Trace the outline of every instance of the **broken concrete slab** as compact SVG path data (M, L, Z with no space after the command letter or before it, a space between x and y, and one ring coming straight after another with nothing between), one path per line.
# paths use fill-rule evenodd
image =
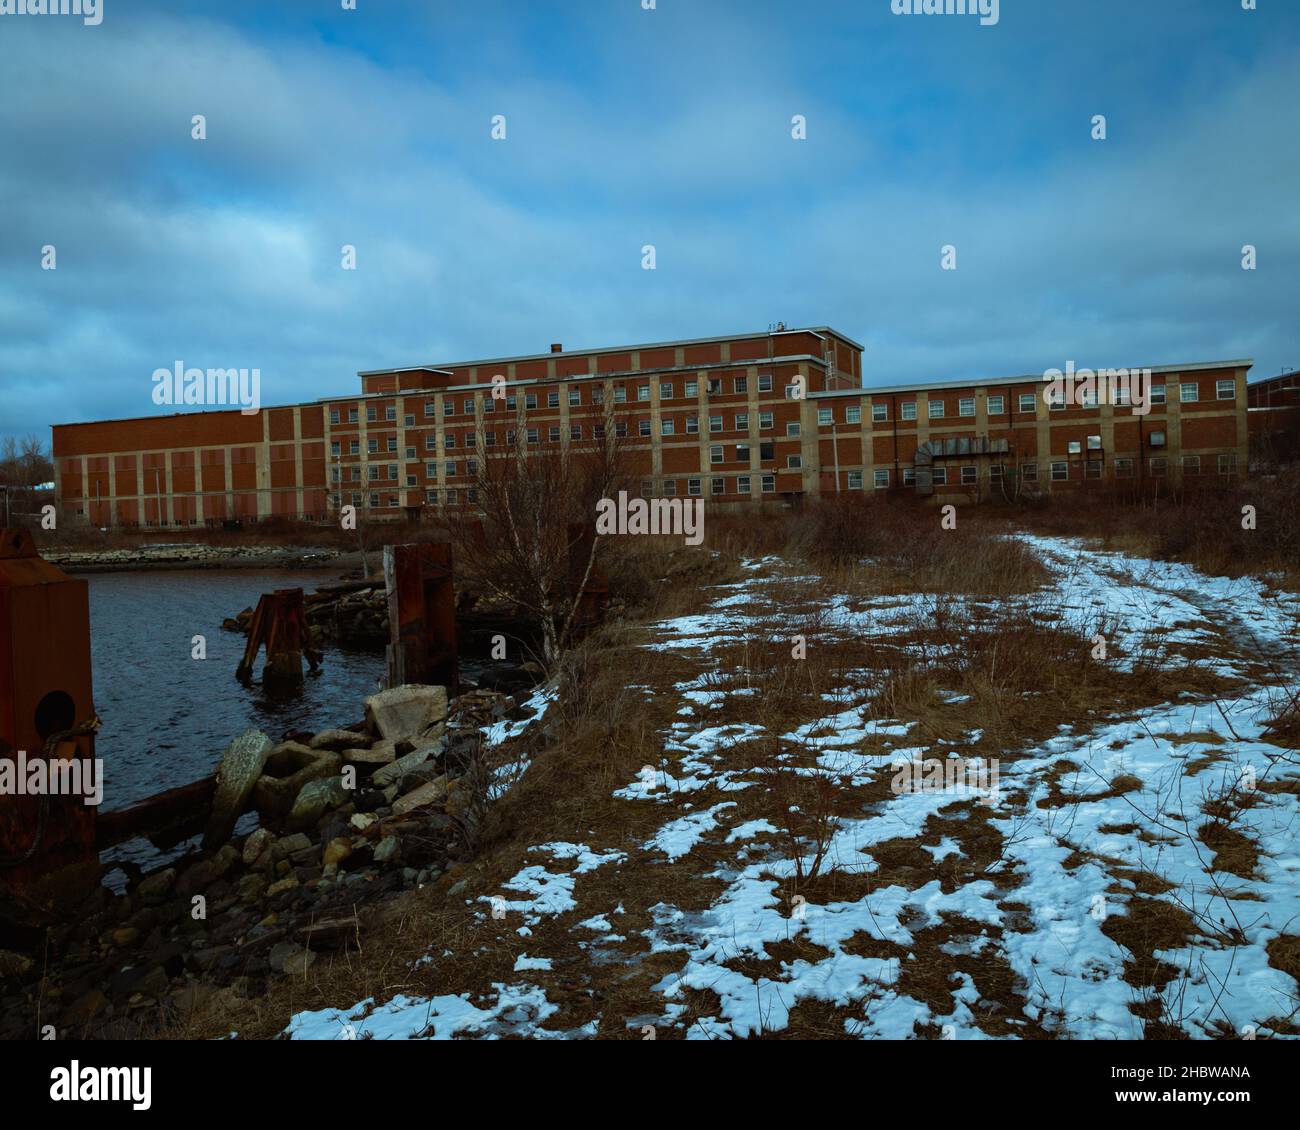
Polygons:
M397 741L415 736L447 718L448 706L447 687L407 684L380 692L365 699L365 711L367 724L384 739Z
M395 801L393 805L393 816L400 816L415 809L439 802L448 795L448 777L444 774L434 780L422 785Z
M357 731L341 729L329 729L316 734L308 744L311 749L325 749L340 752L346 749L360 747L368 745L370 740L368 735Z
M410 753L375 771L371 779L372 787L381 790L398 783L404 775L423 764L438 752L436 744L426 744L419 747Z
M289 812L304 785L311 781L337 775L342 765L342 758L338 753L325 750L313 750L298 743L288 742L277 748L267 760L264 770L253 790L253 802L259 814L268 819L279 819Z
M259 730L250 729L233 741L224 753L216 774L216 787L209 819L202 844L206 850L214 850L228 841L239 818L264 769L274 747L269 737Z
M397 743L391 740L380 740L368 748L349 748L342 751L343 760L348 763L377 766L389 764L396 760L397 756L396 749Z

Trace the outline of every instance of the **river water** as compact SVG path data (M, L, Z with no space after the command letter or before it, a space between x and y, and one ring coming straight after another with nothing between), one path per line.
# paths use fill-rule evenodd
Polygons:
M244 635L223 630L220 624L274 589L300 586L309 591L336 578L330 570L294 572L239 569L92 574L88 575L95 705L103 724L95 745L104 767L104 810L116 809L172 787L192 782L212 773L230 741L249 727L261 728L276 742L291 730L316 730L354 723L363 717L363 698L374 691L385 666L382 653L344 651L328 644L320 674L307 675L301 692L280 700L269 699L258 684L265 652L254 667L254 684L244 687L234 677L245 643ZM206 660L192 659L195 635L206 637Z

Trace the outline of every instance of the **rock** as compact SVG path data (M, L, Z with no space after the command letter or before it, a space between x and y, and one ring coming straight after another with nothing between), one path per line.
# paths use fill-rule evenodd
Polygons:
M185 870L175 885L176 894L184 898L189 898L205 890L216 878L216 870L213 860L201 860Z
M362 928L355 914L347 917L319 919L300 928L297 933L304 944L312 948L329 948L334 947L346 941L355 939Z
M121 947L125 947L131 945L139 939L140 935L140 931L134 927L121 927L112 931L110 935L114 945Z
M30 957L8 950L0 950L0 979L22 975L32 968L33 961Z
M400 856L400 840L395 836L390 836L383 837L375 848L373 858L375 863L382 864L396 861Z
M418 808L441 801L448 795L448 781L445 774L434 780L422 785L395 801L393 808L394 815L399 816Z
M350 748L342 751L342 756L345 763L369 765L385 765L393 762L397 758L396 749L396 742L389 740L382 740L367 748Z
M353 850L351 840L345 837L340 837L330 841L325 847L322 858L323 865L327 867L332 864L336 866L351 855Z
M173 888L177 874L175 868L169 868L153 873L141 881L137 887L137 892L142 900L146 902L161 902L169 895Z
M272 947L268 956L268 961L271 969L278 974L284 972L284 965L286 960L295 954L302 951L303 947L299 943L291 941L281 941Z
M268 899L288 891L295 889L300 886L299 880L293 875L289 875L272 884L267 888L266 895Z
M312 847L312 841L307 835L301 832L295 832L275 842L271 852L272 859L276 862L286 859L299 852Z
M302 949L287 958L283 963L282 971L287 976L304 976L317 959L316 953L310 949Z
M368 828L377 822L378 818L369 813L356 813L350 819L349 823L352 828L360 832L364 832Z
M316 750L322 749L338 751L364 746L370 743L367 735L355 731L342 729L331 729L320 732L309 740L309 748Z
M365 699L366 723L383 738L396 741L416 735L446 718L448 709L447 687L409 684L386 690Z
M214 878L223 878L241 859L241 851L229 843L222 846L212 861Z
M110 1002L103 992L97 989L91 989L62 1011L62 1022L70 1027L79 1028L87 1024L110 1006Z
M421 745L410 753L375 771L371 779L372 788L382 790L399 782L405 775L426 762L437 752L437 743Z
M267 887L267 880L261 874L248 874L243 877L238 886L238 897L240 902L246 904L256 902L265 894Z
M190 984L171 994L169 1002L174 1010L182 1017L186 1017L200 1009L213 995L213 991L210 987L199 984Z
M322 750L313 750L298 743L289 742L282 745L268 758L264 772L255 785L253 792L254 804L260 814L270 819L282 818L291 810L295 800L308 782L336 775L342 766L342 758L338 753Z
M243 845L242 858L245 867L251 867L267 848L271 847L275 841L275 835L268 829L259 827L248 836Z
M228 840L262 772L273 747L269 737L261 731L250 729L231 743L222 758L216 774L217 783L210 816L203 842L205 849L214 850L221 844Z
M286 822L289 827L299 829L313 826L325 812L346 802L350 793L344 786L342 776L333 776L310 781L302 787L289 812Z

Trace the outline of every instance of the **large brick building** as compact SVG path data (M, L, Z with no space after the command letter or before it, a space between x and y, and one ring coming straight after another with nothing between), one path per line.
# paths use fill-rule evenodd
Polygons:
M780 327L765 333L567 352L556 344L543 354L361 372L361 394L242 414L238 409L54 426L53 449L61 514L103 526L181 526L282 516L328 519L341 503L355 503L378 515L470 504L477 461L521 444L543 447L596 442L612 419L644 493L703 496L722 504L785 500L842 490L912 489L942 497L979 497L1008 489L1082 489L1113 478L1188 484L1235 475L1247 467L1246 382L1249 359L1151 367L1155 403L1146 416L1107 402L1048 407L1042 375L863 388L861 345L829 327L790 330Z

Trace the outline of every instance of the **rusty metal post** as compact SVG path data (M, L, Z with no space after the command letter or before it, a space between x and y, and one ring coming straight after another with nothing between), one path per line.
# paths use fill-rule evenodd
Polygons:
M296 588L277 590L260 598L251 620L245 651L235 675L244 683L250 680L254 663L261 647L265 645L266 661L263 673L263 685L284 688L297 686L303 681L302 662L305 653L313 672L319 668L321 654L312 646L310 630L306 619L303 589Z
M384 573L387 592L390 633L388 652L388 685L392 687L412 683L446 686L455 695L459 685L457 633L451 546L442 542L384 546Z
M25 926L45 925L74 909L99 884L100 868L96 847L96 808L87 802L88 771L101 789L104 782L94 762L94 733L99 724L93 705L87 582L70 577L41 558L26 530L0 530L0 784L0 918ZM62 790L62 785L76 781L83 787L80 794ZM37 793L30 786L43 775L45 790Z

